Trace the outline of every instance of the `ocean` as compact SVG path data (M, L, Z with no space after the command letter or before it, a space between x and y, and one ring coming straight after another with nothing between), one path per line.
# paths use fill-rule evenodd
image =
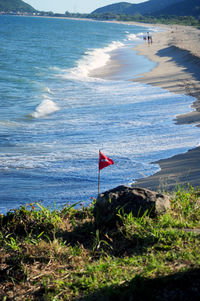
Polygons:
M152 32L160 29L125 24L80 20L10 16L0 16L0 188L0 213L5 213L9 210L32 202L41 201L43 205L52 208L57 208L80 201L86 206L97 196L98 162L99 149L116 163L101 171L101 192L122 185L129 185L137 179L148 176L159 170L159 166L151 162L185 152L199 144L199 132L195 126L187 125L176 125L174 120L176 115L188 112L194 99L188 96L174 94L160 88L130 81L139 75L152 69L157 64L140 55L133 48L139 43L143 43L143 36L148 31Z

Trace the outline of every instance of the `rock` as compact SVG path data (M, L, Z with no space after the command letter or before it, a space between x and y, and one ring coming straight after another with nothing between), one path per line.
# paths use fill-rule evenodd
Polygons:
M118 218L119 220L118 213L120 209L121 212L128 213L132 212L133 216L138 217L143 215L147 210L151 217L156 216L162 214L170 208L170 198L166 195L143 188L135 188L124 186L120 186L105 192L99 195L96 202L94 209L94 214L97 227L106 226L111 226L115 224Z

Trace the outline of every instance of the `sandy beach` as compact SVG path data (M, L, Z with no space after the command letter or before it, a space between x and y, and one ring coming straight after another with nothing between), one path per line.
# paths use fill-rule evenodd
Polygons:
M146 41L137 47L138 54L146 56L151 60L157 63L156 67L148 73L141 74L135 81L161 87L175 93L189 95L194 97L194 102L192 106L191 111L186 114L177 116L174 122L179 126L179 124L191 124L191 126L200 126L200 30L192 27L180 26L168 26L160 25L165 31L153 34L153 43L149 45ZM183 154L177 155L171 158L152 163L160 164L161 170L152 176L138 180L133 186L145 187L154 190L171 190L179 185L184 186L189 183L193 186L200 187L200 146ZM198 146L200 141L196 141Z

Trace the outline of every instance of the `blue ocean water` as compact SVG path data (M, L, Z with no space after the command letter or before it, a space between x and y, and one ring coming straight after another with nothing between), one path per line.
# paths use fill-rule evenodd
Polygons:
M101 192L121 184L129 184L138 178L150 175L158 170L158 166L150 163L185 151L199 144L199 133L196 127L189 125L175 125L174 121L175 115L187 112L194 99L183 95L176 95L160 88L133 82L131 79L153 68L156 64L139 55L132 48L142 41L143 34L154 29L124 24L62 19L0 16L0 188L0 212L4 213L10 209L28 203L41 200L45 206L56 207L80 201L87 205L91 202L91 197L97 197L98 159L99 148L116 163L102 170L101 175Z

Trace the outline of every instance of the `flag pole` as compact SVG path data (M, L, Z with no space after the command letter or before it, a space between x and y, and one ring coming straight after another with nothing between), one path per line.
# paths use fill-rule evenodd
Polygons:
M98 197L100 193L100 171L99 169L98 178Z
M98 197L100 193L100 166L97 168L99 169L98 176ZM99 151L99 160L100 158L100 149Z

